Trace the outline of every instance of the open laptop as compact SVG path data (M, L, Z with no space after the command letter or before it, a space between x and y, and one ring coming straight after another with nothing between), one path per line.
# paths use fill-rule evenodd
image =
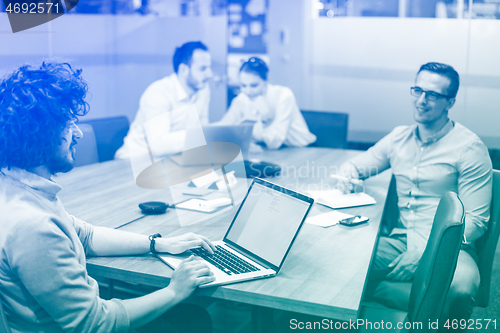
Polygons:
M238 151L234 152L234 146L229 145L225 146L219 143L228 143L237 145L241 151L244 158L247 157L252 136L253 124L246 124L242 125L215 125L202 127L206 142L210 145L211 153L211 159L213 164L229 164L236 156ZM192 166L210 164L210 159L208 156L208 149L201 151L198 149L189 149L175 155L170 156L170 159L180 166ZM191 135L188 130L186 136L186 141L185 146L188 147L196 146L195 142L190 142L190 140L197 140L195 135Z
M180 255L157 254L159 258L172 268L178 267L181 261L193 254L202 257L215 275L216 280L200 287L209 287L274 276L279 272L289 251L301 228L314 202L312 198L258 178L255 178L237 212L222 241L213 242L217 249L215 255L210 255L203 249L199 248L188 251Z

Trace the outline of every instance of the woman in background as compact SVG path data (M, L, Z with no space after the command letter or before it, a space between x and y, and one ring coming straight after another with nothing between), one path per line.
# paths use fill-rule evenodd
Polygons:
M255 122L252 135L254 142L265 145L270 149L278 149L283 145L301 147L309 145L316 140L316 136L310 132L304 119L298 108L293 92L287 87L267 83L268 68L264 61L256 57L252 57L241 66L239 74L241 92L231 102L229 109L220 122L220 124L227 124L236 125L246 122ZM251 151L255 152L261 148L252 143Z

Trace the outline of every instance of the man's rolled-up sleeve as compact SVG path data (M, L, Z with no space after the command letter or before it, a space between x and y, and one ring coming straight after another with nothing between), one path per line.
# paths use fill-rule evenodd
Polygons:
M127 332L129 328L129 319L128 314L121 301L115 299L107 301L100 298L89 284L85 266L79 262L74 243L52 220L45 223L20 223L20 228L8 237L9 247L16 250L9 253L9 262L13 272L20 280L28 292L35 300L65 332ZM77 219L75 223L81 227L79 233L84 239L88 237L90 228Z
M460 159L457 166L458 170L458 193L464 205L466 213L465 221L466 227L465 233L467 237L467 242L472 242L481 236L486 230L490 214L490 208L492 192L492 164L487 149L481 141L475 140L464 149L461 153Z
M391 167L390 162L390 155L394 148L394 137L400 135L405 129L404 125L396 128L391 132L366 151L358 155L349 161L351 163L357 168L360 178L366 178L379 173Z

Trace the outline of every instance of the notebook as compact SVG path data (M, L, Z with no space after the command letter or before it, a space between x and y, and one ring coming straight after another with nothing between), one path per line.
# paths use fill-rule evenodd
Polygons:
M256 279L275 276L280 270L290 249L300 230L314 202L312 198L261 179L255 177L243 201L235 215L222 241L213 242L217 249L215 255L210 255L201 248L188 251L180 255L157 254L159 258L174 269L186 258L193 254L197 255L203 259L214 273L215 281L201 286L203 288Z
M334 190L322 191L306 191L306 193L313 197L317 203L328 207L334 209L361 206L367 205L371 205L376 203L375 199L369 195L363 192L356 193L344 194L339 190L333 189Z

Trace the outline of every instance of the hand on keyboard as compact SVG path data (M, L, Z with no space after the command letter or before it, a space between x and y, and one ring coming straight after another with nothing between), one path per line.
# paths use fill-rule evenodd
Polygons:
M216 249L213 255L208 253L207 251L201 248L191 249L194 254L204 259L227 274L229 275L246 273L260 270L248 262L235 255L227 250L223 247L217 244Z
M179 301L183 300L190 296L195 289L199 286L208 283L212 282L216 279L213 274L205 263L191 255L188 259L183 260L179 266L174 271L168 288L172 289Z
M165 252L173 254L177 254L182 253L190 249L194 248L201 247L208 251L209 253L213 253L215 251L215 247L211 241L207 238L203 236L192 233L187 233L182 235L173 237L165 238L156 238L155 248L157 252Z

